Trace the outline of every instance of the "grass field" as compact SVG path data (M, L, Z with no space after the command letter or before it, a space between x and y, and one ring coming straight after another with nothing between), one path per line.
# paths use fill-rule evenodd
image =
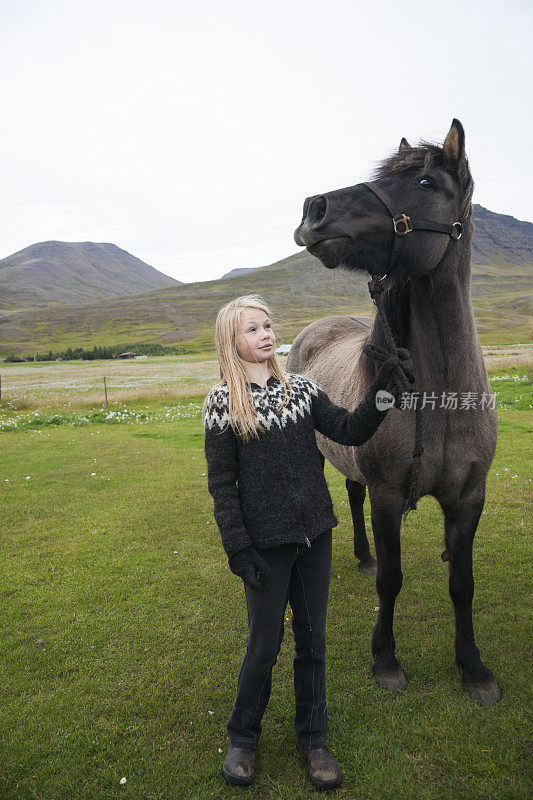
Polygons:
M8 800L156 800L246 797L255 800L302 800L320 795L310 787L295 747L293 727L292 642L290 623L274 673L272 698L265 716L255 784L245 791L226 787L219 773L226 741L225 730L246 638L246 614L242 583L230 573L212 516L212 503L206 488L202 427L198 412L201 394L181 394L172 416L161 415L161 399L131 400L129 417L79 422L87 407L81 400L77 424L68 417L77 403L51 406L38 422L0 433L1 592L2 602L0 740L0 799ZM531 632L530 516L531 472L527 436L532 400L531 382L509 379L491 384L500 394L498 451L489 476L486 506L476 535L474 616L478 647L505 692L499 705L482 709L465 693L455 672L453 654L453 614L447 591L447 570L440 558L443 539L442 516L434 499L424 497L403 528L404 585L398 601L395 631L398 653L410 682L404 693L390 694L375 687L370 670L369 639L376 616L377 599L373 580L358 573L351 551L351 525L342 476L327 465L327 476L340 524L334 531L334 557L328 627L328 695L330 744L345 771L345 782L334 796L348 800L415 799L511 800L530 797L533 790L528 764L531 688L529 643ZM25 411L3 406L4 419Z

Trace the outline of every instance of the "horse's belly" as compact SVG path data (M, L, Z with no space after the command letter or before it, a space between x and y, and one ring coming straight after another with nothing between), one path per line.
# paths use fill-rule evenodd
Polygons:
M330 439L317 432L316 434L317 442L320 450L328 461L340 472L347 477L362 484L366 484L366 480L358 466L356 459L356 449L353 447L334 445Z
M371 438L362 445L354 447L343 446L317 433L317 441L319 448L330 463L344 475L352 480L368 486L385 483L390 486L405 487L410 473L414 443L414 415L393 408Z

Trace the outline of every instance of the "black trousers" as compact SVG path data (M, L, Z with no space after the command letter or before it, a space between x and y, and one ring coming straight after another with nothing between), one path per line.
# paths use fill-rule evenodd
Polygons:
M327 712L325 674L325 641L327 606L331 573L332 533L329 529L310 544L292 544L261 550L260 554L271 567L271 575L263 578L261 589L252 589L245 584L249 632L246 652L239 671L236 698L227 728L231 743L237 747L256 748L261 734L261 721L271 693L272 669L277 660L284 633L285 611L289 600L293 614L292 624L295 642L294 675L295 705L295 730L298 744L305 749L316 749L327 745Z

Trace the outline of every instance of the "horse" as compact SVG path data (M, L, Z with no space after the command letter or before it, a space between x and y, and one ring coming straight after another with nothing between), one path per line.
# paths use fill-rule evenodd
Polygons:
M465 136L462 124L454 119L442 146L424 141L413 147L403 137L398 150L379 164L373 181L310 197L305 201L303 218L293 237L327 268L369 273L380 282L382 311L398 346L409 350L415 373L413 389L394 404L371 439L359 447L342 446L317 433L318 449L345 478L354 529L354 551L364 573L375 574L380 610L371 640L374 678L379 686L392 691L404 688L408 682L395 652L393 628L395 602L402 585L400 535L402 516L412 476L416 418L418 414L423 446L414 501L428 494L436 498L443 512L445 549L442 556L449 568L449 592L455 612L455 663L467 692L481 704L492 705L503 695L491 671L482 662L474 637L472 610L474 587L472 557L474 535L484 506L486 477L495 453L497 434L497 413L475 325L471 296L472 202L473 182L465 150ZM298 334L289 353L287 369L313 379L338 405L354 409L377 374L378 365L367 347L387 348L386 326L377 314L370 329L350 316L332 316L313 322ZM371 555L362 510L368 487L377 564Z

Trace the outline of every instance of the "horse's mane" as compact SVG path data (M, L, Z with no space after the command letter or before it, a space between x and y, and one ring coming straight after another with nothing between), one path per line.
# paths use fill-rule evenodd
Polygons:
M427 171L434 167L448 168L445 162L442 147L423 140L417 146L399 150L377 164L373 176L373 180L420 169ZM461 206L461 219L468 217L472 212L471 204L474 185L466 156L460 160L455 171L448 170L458 181L462 197Z

